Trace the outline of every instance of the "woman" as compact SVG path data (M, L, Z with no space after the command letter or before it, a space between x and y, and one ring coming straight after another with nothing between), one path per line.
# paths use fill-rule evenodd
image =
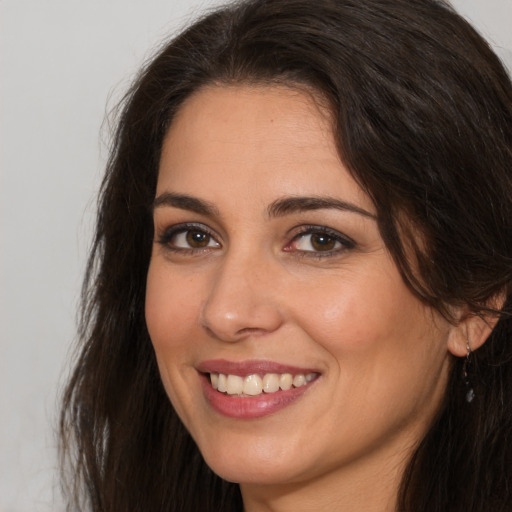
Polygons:
M65 397L61 424L64 454L72 455L71 493L77 498L83 490L90 509L97 511L180 510L193 511L331 510L356 511L509 511L512 507L512 331L511 327L512 229L512 85L500 62L472 28L443 3L429 0L259 0L242 2L209 14L167 45L143 71L127 96L101 194L97 231L84 288L80 356Z

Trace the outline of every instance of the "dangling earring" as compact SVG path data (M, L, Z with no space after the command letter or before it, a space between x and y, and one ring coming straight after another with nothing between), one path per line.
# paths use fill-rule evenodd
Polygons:
M466 349L467 347L467 352L463 366L463 376L466 387L466 402L471 403L475 397L475 394L469 378L468 371L471 364L471 357L472 353L469 345L469 341L468 339Z

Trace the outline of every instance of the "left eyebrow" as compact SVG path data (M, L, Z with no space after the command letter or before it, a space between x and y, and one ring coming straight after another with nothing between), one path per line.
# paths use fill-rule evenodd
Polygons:
M355 213L374 220L378 219L376 215L352 203L344 201L339 199L326 196L317 196L305 197L299 196L297 197L286 197L278 199L269 205L267 212L269 217L280 217L288 214L306 211L325 209L335 209Z

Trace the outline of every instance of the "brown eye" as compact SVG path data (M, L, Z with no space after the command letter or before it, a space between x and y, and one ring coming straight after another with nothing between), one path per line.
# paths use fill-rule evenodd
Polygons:
M310 243L313 249L317 251L329 251L334 249L336 245L337 241L333 238L325 234L312 234L310 239Z
M192 248L201 248L206 247L210 244L211 238L210 234L197 230L190 230L186 232L186 241L188 245Z
M294 249L303 252L329 252L336 251L343 248L343 244L334 237L326 233L319 232L317 233L307 233L300 235L294 240L293 245Z
M191 227L189 228L183 228L177 227L162 236L160 242L161 243L171 249L177 251L208 249L215 249L220 247L220 245L212 235L205 230L198 228Z
M332 256L341 254L346 250L353 249L356 245L351 239L339 232L328 227L316 226L311 226L295 236L290 243L283 249L287 252L294 251L303 255L318 256Z

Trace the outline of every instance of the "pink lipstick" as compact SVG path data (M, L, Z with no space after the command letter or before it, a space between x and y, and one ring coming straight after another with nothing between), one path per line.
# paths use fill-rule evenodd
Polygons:
M197 368L200 373L202 387L205 398L209 405L219 413L225 416L242 419L250 419L262 417L276 412L292 404L307 392L320 375L316 369L310 368L303 368L262 360L256 360L236 362L219 359L202 362Z

